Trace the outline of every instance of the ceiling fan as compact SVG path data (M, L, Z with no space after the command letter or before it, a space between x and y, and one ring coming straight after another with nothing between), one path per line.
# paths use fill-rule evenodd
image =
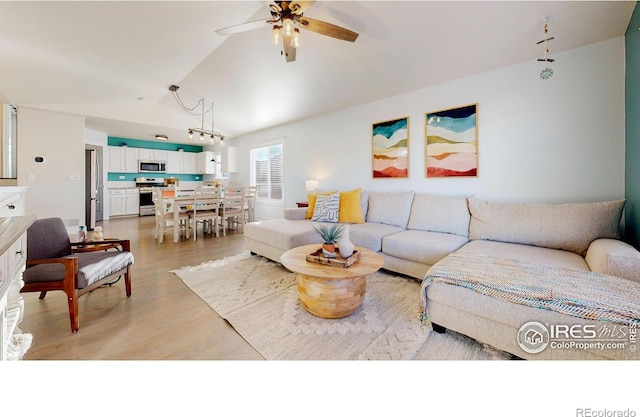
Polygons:
M296 58L296 50L300 42L300 34L299 27L320 34L342 40L353 42L357 39L358 33L349 30L333 24L303 16L304 13L315 1L274 1L268 5L272 18L244 23L221 29L216 31L219 35L229 35L261 28L267 25L272 25L272 39L275 44L282 42L283 49L281 53L285 56L286 62L293 62Z

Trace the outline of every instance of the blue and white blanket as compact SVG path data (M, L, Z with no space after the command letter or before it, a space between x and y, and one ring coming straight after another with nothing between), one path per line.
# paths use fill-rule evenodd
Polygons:
M453 253L431 267L422 282L421 294L422 298L422 322L427 322L427 289L430 284L440 282L463 287L507 301L532 307L554 311L580 318L625 324L640 324L640 283L617 277L593 272L554 267L515 260L501 259L482 255Z

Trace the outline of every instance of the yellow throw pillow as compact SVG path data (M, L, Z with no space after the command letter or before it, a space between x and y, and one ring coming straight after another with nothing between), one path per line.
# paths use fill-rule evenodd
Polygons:
M338 218L339 223L364 223L361 205L361 189L359 188L353 190L344 192L340 192L340 200Z
M320 195L327 196L336 193L336 191L331 191L333 192L313 193L309 193L308 196L308 209L305 218L307 219L311 219L313 215L314 210L317 196Z

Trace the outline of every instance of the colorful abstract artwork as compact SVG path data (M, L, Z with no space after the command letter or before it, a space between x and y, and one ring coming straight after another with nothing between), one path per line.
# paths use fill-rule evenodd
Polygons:
M408 148L409 134L409 117L381 122L373 124L372 142L373 166L373 178L408 178L408 170L409 152Z
M443 110L426 114L426 177L477 177L478 163L477 117L477 103L467 106Z

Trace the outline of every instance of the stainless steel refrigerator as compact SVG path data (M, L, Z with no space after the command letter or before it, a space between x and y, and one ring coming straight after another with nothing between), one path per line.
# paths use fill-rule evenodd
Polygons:
M103 187L101 163L102 159L101 155L102 148L97 148L93 149L87 148L85 151L85 222L87 230L89 231L94 229L97 221L102 221L103 217L102 193Z

